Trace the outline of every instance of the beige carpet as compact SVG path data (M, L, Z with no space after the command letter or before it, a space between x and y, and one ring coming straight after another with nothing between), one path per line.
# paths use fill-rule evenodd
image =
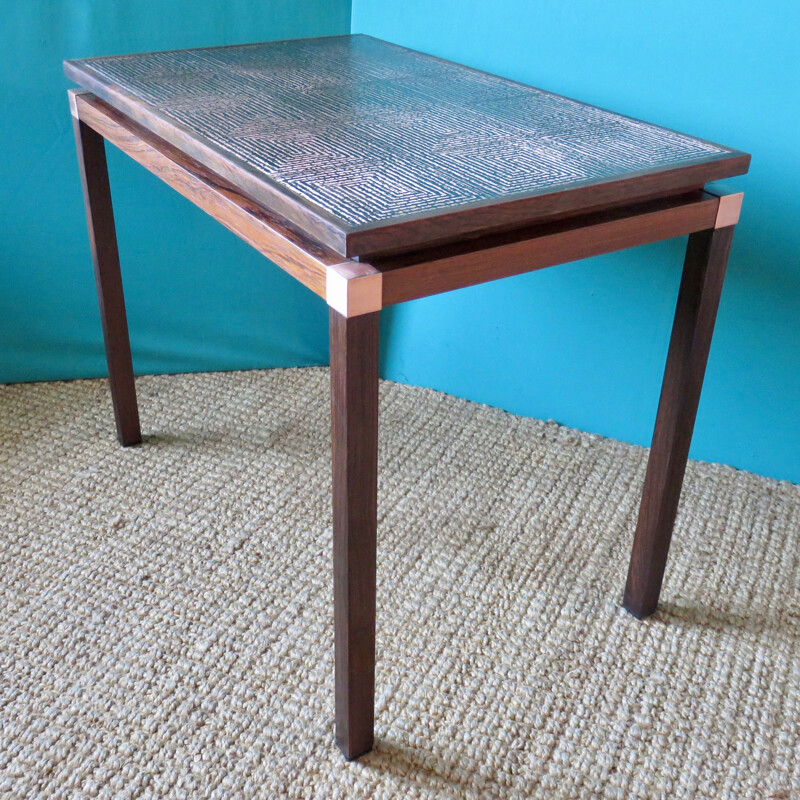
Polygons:
M379 544L377 748L358 763L345 764L334 745L327 370L311 369L143 378L138 382L146 444L124 451L115 442L106 384L98 381L0 386L0 797L27 798L496 798L799 798L800 787L800 487L709 464L690 464L660 614L642 624L619 608L646 451L421 389L382 385Z

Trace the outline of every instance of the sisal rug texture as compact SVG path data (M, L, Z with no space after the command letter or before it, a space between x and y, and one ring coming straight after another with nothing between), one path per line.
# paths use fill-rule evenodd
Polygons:
M107 384L93 381L0 386L0 798L706 798L800 798L800 487L709 464L690 463L659 613L642 623L619 608L647 451L417 388L384 383L381 390L376 751L356 763L345 763L333 742L333 659L328 372L321 369L147 377L138 380L145 444L124 451L115 442Z

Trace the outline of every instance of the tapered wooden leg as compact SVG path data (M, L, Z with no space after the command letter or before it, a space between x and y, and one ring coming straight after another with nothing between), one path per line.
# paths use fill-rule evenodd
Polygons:
M141 443L141 436L127 323L104 141L100 135L77 118L73 117L77 148L104 339L110 385L118 438L123 447Z
M674 524L710 346L733 234L734 225L695 233L689 239L645 481L623 602L624 607L636 617L645 618L656 610Z
M374 716L376 550L377 500L378 371L379 312L348 318L330 309L330 328L332 421L335 655L335 713L336 741L347 759L357 758L372 749Z

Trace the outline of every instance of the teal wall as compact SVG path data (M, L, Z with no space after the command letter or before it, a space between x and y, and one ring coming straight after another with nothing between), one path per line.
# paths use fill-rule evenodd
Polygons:
M800 483L800 3L784 0L754 5L743 0L672 0L668 3L577 0L354 0L352 32L366 33L752 152L751 174L735 182L747 192L742 219L736 236L692 448L694 456ZM678 285L684 240L668 242L411 303L384 314L384 373L388 378L431 387L482 402L640 444L649 444Z
M787 0L763 4L677 0L667 4L542 0L353 0L352 28L753 152L752 173L738 182L747 194L723 299L691 455L800 483L800 110L800 6ZM0 4L0 80L5 104L0 123L0 220L0 382L102 375L105 370L61 60L70 57L338 33L350 30L350 0L194 0L31 0ZM683 243L674 241L412 303L384 314L384 375L637 443L649 442L677 288ZM324 304L113 148L110 160L136 370L140 373L324 363L328 357Z
M92 0L0 1L0 87L2 91L0 188L0 382L104 375L105 367L69 109L61 63L64 58L349 32L350 0ZM109 147L110 168L136 372L143 373L327 363L327 318L325 304L129 159Z

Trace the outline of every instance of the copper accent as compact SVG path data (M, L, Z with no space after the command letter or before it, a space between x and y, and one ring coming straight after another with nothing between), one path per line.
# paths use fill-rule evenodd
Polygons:
M80 96L90 96L92 93L86 90L77 89L70 89L67 91L69 100L70 110L73 117L79 118L79 113L77 105L77 98Z
M721 228L736 225L739 220L744 194L742 191L737 193L724 195L719 198L719 204L715 224L715 228Z
M329 306L345 317L353 317L377 311L382 308L382 273L368 264L356 262L345 262L326 267L326 301Z

